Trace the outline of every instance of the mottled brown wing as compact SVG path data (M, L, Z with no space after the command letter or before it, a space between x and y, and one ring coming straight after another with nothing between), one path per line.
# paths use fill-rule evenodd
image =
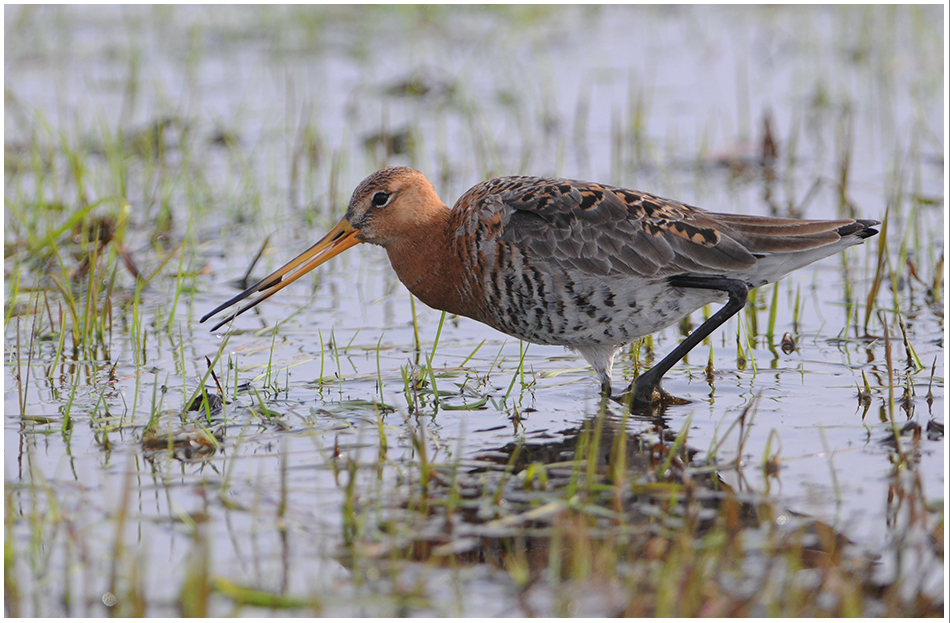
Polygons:
M528 177L501 177L476 185L461 198L456 206L467 233L487 242L497 238L517 247L535 259L580 269L593 275L626 274L650 278L686 273L716 275L747 271L763 256L807 251L836 243L843 237L865 238L878 233L872 228L880 223L872 220L808 220L715 213L642 192L582 181Z
M748 249L723 232L708 212L644 193L580 181L524 177L509 177L490 180L475 187L458 202L467 207L472 224L495 222L500 239L518 247L535 259L551 261L596 275L621 274L654 277L685 273L716 274L751 268L757 260Z

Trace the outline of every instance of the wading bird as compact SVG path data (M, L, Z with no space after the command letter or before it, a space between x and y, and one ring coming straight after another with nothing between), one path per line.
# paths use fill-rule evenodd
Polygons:
M875 220L807 220L714 213L642 192L588 182L521 176L495 178L479 183L464 194L451 210L440 199L431 183L418 171L405 167L388 167L371 174L355 190L343 219L322 239L293 260L203 317L203 321L257 293L261 294L217 324L214 331L337 254L363 241L384 247L398 277L413 295L433 308L475 319L511 336L533 343L565 346L581 354L595 370L604 394L609 396L613 360L618 351L633 340L673 324L704 305L718 301L725 304L658 363L637 378L619 397L639 408L670 397L661 389L661 378L677 361L744 306L749 290L777 280L795 270L877 234Z

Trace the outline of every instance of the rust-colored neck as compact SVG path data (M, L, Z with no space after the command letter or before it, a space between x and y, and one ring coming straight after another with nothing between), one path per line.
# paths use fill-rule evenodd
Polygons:
M444 206L426 211L424 222L402 232L400 236L390 239L385 246L393 268L400 280L412 294L431 307L452 313L465 314L466 308L463 299L468 280L462 270L459 257L454 245L455 232L450 229L451 211Z

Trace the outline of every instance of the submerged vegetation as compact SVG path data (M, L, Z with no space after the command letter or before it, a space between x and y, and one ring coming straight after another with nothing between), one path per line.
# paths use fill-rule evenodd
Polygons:
M593 8L249 7L222 12L198 7L22 7L6 7L4 248L5 606L7 616L220 615L277 612L323 615L429 615L940 616L944 608L944 245L943 58L938 7ZM667 376L666 389L692 400L643 419L598 399L594 380L575 354L521 343L416 303L396 281L378 248L342 256L214 337L196 319L309 244L340 216L355 182L385 163L423 169L447 201L490 174L554 174L632 186L716 210L808 217L853 216L883 220L879 237L751 295L747 307ZM669 350L709 310L637 343L619 358L614 375L632 378ZM625 33L634 23L643 33L633 47Z

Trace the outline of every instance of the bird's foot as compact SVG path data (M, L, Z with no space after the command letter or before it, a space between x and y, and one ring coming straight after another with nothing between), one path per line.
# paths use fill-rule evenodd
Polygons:
M661 387L661 378L654 378L648 371L635 379L622 393L615 397L616 400L634 410L645 410L660 406L689 404L688 400L671 395Z

